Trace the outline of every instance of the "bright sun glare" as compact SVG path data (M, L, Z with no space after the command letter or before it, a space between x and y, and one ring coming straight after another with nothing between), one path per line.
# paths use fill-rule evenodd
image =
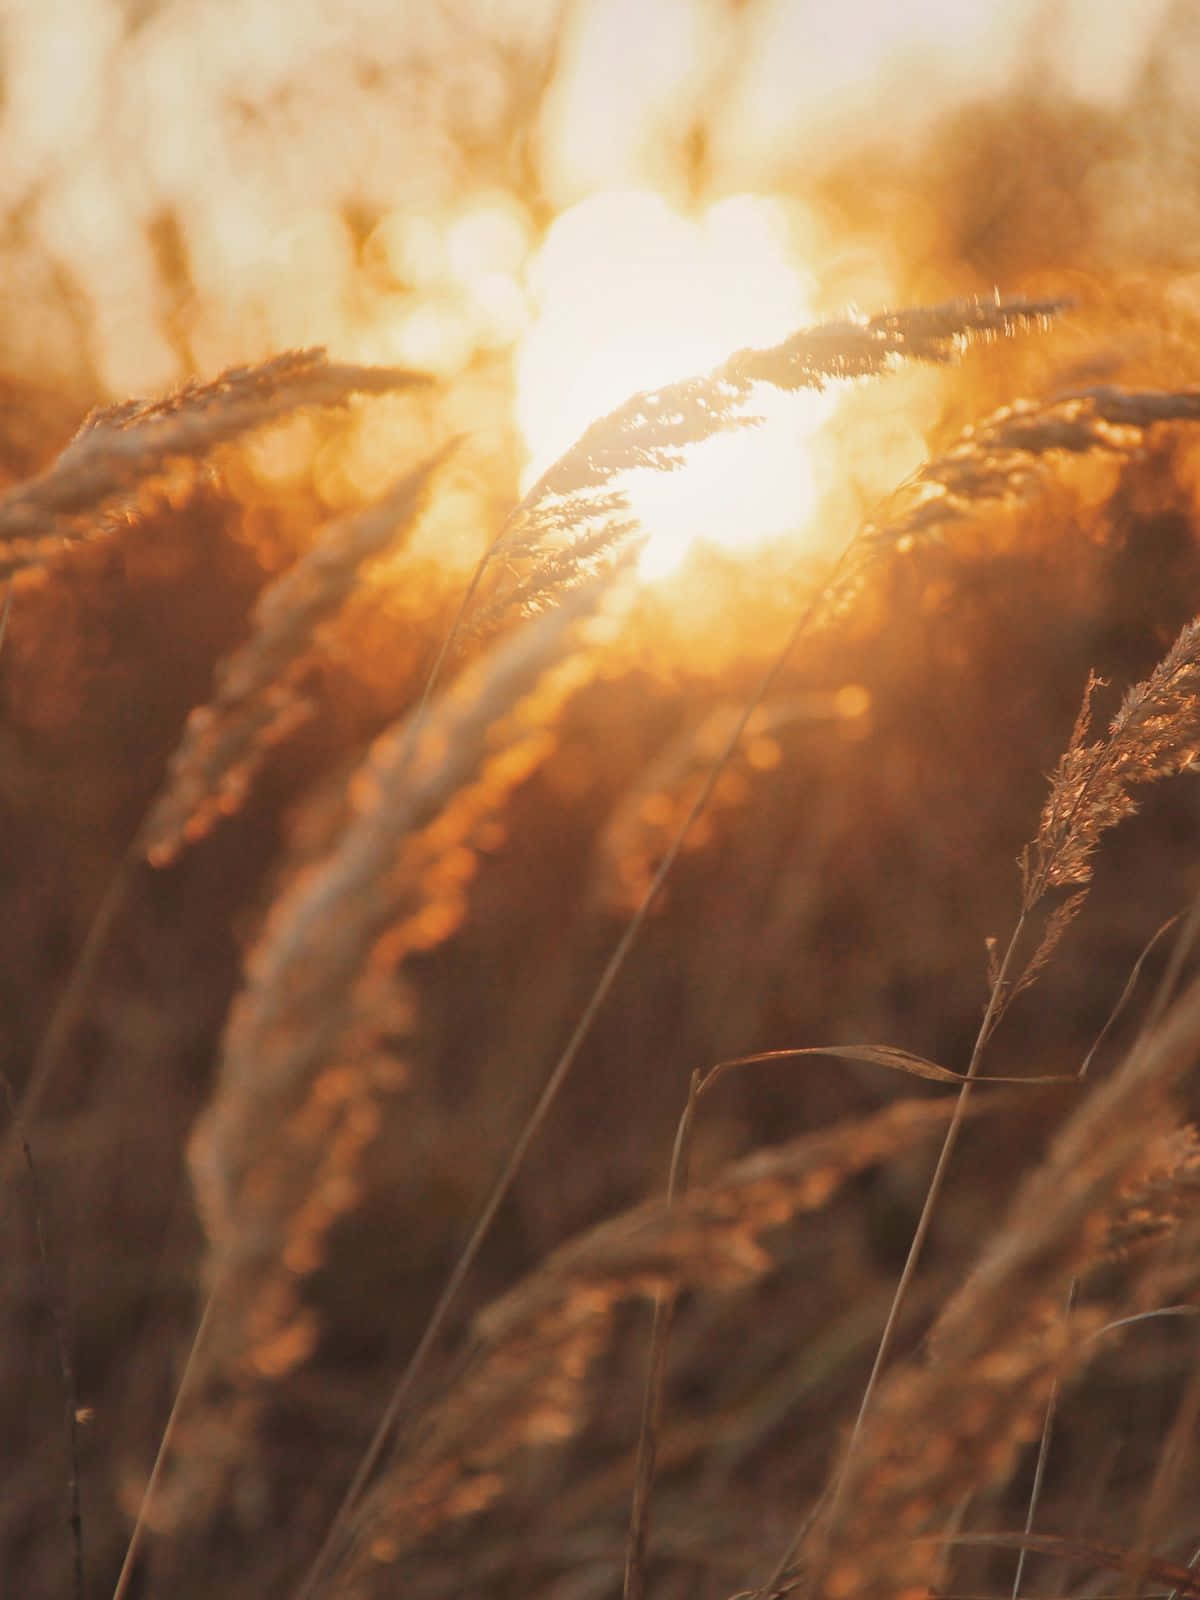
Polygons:
M741 347L776 344L811 319L810 285L790 257L786 217L778 202L750 193L724 199L693 220L680 215L655 193L633 190L595 194L557 217L530 269L535 316L517 355L517 415L530 456L524 482L527 488L591 423L635 393L703 373ZM830 394L804 390L794 396L763 388L752 395L751 410L764 418L763 426L722 435L692 449L683 468L669 472L631 472L620 484L649 537L639 567L644 577L661 577L675 570L698 539L742 551L807 525L816 503L811 440L835 403Z

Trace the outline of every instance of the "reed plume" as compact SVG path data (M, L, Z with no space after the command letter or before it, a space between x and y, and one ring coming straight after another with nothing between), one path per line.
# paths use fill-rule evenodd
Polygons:
M932 1357L905 1363L883 1381L848 1468L840 1518L812 1547L811 1584L798 1577L788 1586L824 1596L909 1596L940 1580L942 1553L927 1537L947 1524L964 1495L1005 1482L1022 1447L1035 1437L1052 1383L1081 1372L1096 1348L1089 1340L1112 1313L1101 1297L1064 1316L1066 1287L1103 1255L1128 1214L1128 1200L1147 1180L1147 1146L1178 1136L1170 1101L1192 1066L1200 1034L1200 987L1193 983L1157 1029L1132 1050L1120 1070L1082 1105L1059 1134L1045 1163L1028 1179L1004 1223L984 1249L980 1264L934 1325Z
M270 748L288 736L313 710L302 688L303 672L318 642L320 626L335 615L355 591L363 566L402 540L413 527L436 469L447 453L442 450L414 469L373 505L320 531L313 547L259 594L248 639L217 665L214 697L191 713L181 742L171 760L168 779L139 831L137 846L154 865L165 865L189 842L205 834L219 816L236 809Z
M499 606L519 605L536 611L565 586L590 572L605 552L638 529L620 478L637 470L671 471L683 466L690 448L720 434L758 426L762 419L749 410L755 383L783 390L822 389L831 382L880 376L901 360L946 363L974 340L1007 337L1029 327L1043 326L1062 309L1062 302L995 298L884 313L861 322L834 322L800 331L774 347L738 351L710 372L637 394L591 425L530 489L503 527L495 549L512 563L530 557L533 566L503 591Z
M1088 742L1092 696L1099 683L1091 679L1068 745L1055 771L1036 838L1022 858L1024 902L1032 906L1047 890L1087 886L1092 878L1092 857L1104 832L1138 810L1132 789L1184 771L1200 752L1200 621L1185 625L1169 651L1146 679L1128 690L1103 739Z
M1200 421L1200 391L1185 389L1169 391L1129 390L1114 386L1100 386L1047 399L1024 399L1009 403L980 422L969 425L951 447L928 461L891 497L883 513L862 525L848 562L825 598L828 618L846 614L861 599L871 568L881 554L935 546L945 541L955 528L978 522L997 508L1029 505L1045 490L1063 459L1091 457L1127 463L1147 447L1157 428Z
M427 383L421 375L406 370L330 363L320 349L290 352L255 366L231 368L210 383L189 383L167 399L118 405L94 412L48 470L0 495L0 579L44 562L69 543L95 534L98 515L174 462L194 460L258 427L309 406L342 406L356 393L384 393Z
M577 634L604 584L580 592L556 612L521 630L457 681L426 718L415 715L382 735L350 785L356 813L327 858L306 866L277 901L246 966L246 982L229 1015L216 1091L190 1142L191 1173L208 1242L210 1295L200 1372L179 1422L177 1455L167 1497L177 1518L195 1525L227 1491L229 1474L244 1470L265 1388L308 1359L320 1330L303 1294L304 1282L322 1261L330 1227L357 1203L362 1153L379 1128L381 1096L404 1085L408 1072L403 1049L414 1019L403 966L411 955L434 948L455 932L464 915L478 832L554 748L553 726L567 697L587 678L589 657Z
M423 1539L445 1525L478 1513L500 1496L522 1450L562 1446L584 1419L590 1369L609 1343L615 1309L625 1300L686 1291L727 1292L744 1287L771 1269L764 1239L799 1216L819 1211L852 1176L925 1139L945 1124L949 1109L943 1102L899 1102L874 1116L765 1150L732 1164L708 1184L695 1188L678 1204L650 1203L604 1223L556 1250L531 1276L478 1316L469 1364L367 1497L355 1519L341 1563L323 1591L344 1600L390 1592L397 1580L395 1562L414 1557Z

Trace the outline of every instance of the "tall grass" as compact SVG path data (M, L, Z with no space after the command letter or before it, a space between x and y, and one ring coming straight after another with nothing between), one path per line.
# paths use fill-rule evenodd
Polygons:
M195 659L164 702L145 767L112 788L110 834L34 1023L11 1037L4 1349L11 1386L38 1369L17 1422L0 1537L21 1593L69 1592L72 1554L60 1501L79 1466L89 1592L304 1594L617 1593L791 1592L840 1597L1000 1591L1004 1541L1059 1557L1058 1592L1090 1592L1083 1570L1190 1579L1197 1160L1188 1096L1200 1033L1191 914L1135 966L1154 925L1195 898L1189 775L1200 747L1200 574L1191 491L1196 392L1108 386L1019 400L947 443L823 572L790 584L741 572L732 604L769 637L728 675L661 663L660 616L624 552L640 537L619 474L679 468L692 443L755 422L753 390L881 380L901 361L971 362L976 342L1051 338L1058 301L995 298L825 325L629 402L591 427L486 541L473 578L432 580L409 549L455 460L450 444L408 464L380 501L291 537L292 558L256 567L254 530L297 509L250 504L236 454L244 434L301 408L343 406L416 382L409 372L338 366L309 351L93 418L56 459L0 497L0 559L14 597L0 665L16 724L6 802L21 849L51 848L66 811L40 826L35 731L64 690L46 671L47 629L64 594L134 630L130 672L161 670L178 636ZM395 681L373 696L353 669L383 560L400 596ZM111 764L116 707L58 733L79 739L73 783ZM75 1366L83 1442L73 1465L50 1397ZM46 1317L63 1307L75 1357L42 1372ZM672 1125L686 1104L689 1160L662 1199ZM647 1300L658 1305L650 1386L643 1402ZM32 1154L40 1198L22 1205L22 1145ZM52 1248L35 1274L30 1242L50 1214ZM1028 1506L1026 1468L1040 1438L1039 1501ZM1112 684L1121 694L1104 734L1092 727ZM179 628L150 629L164 603L179 607ZM1104 1050L1087 1048L1119 1004Z

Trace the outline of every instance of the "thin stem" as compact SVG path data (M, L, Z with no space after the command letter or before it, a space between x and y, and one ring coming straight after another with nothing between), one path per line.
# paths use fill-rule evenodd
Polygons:
M1048 1396L1023 1532L1027 1535L1032 1533L1042 1489L1059 1396L1059 1384L1057 1378L1052 1383ZM1024 1546L1018 1554L1011 1595L1012 1600L1018 1600L1028 1551ZM1078 1290L1078 1279L1073 1279L1069 1287L1063 1316L1069 1319Z
M1192 901L1147 1015L1141 1029L1139 1041L1144 1040L1155 1031L1174 997L1184 965L1193 948L1200 929L1200 894Z
M296 1600L308 1600L330 1556L334 1542L379 1459L418 1375L420 1374L537 1133L542 1126L644 926L650 911L692 828L707 803L752 714L782 667L798 632L762 680L710 768L703 785L666 852L635 913L629 921L506 1160L481 1213L433 1309L424 1332L394 1390L316 1558L296 1595Z
M972 1087L981 1065L984 1051L1002 1011L1006 983L1026 925L1028 910L1023 908L997 972L964 1079L959 1092L885 1324L850 1437L831 1490L827 1515L821 1522L825 1539L831 1538L840 1515L854 1455L885 1364L890 1355L902 1311L917 1270L968 1107ZM777 1585L795 1561L804 1540L804 1533L797 1535L776 1566L765 1587L768 1592Z
M1165 1317L1183 1317L1188 1318L1200 1316L1200 1306L1184 1303L1159 1307L1143 1312L1130 1314L1106 1323L1088 1336L1088 1343L1126 1327Z
M1122 992L1078 1070L1077 1076L1081 1080L1086 1078L1093 1062L1112 1029L1123 1013L1136 989L1144 964L1158 942L1180 919L1182 913L1176 913L1161 924L1142 949L1129 974Z
M376 1465L406 1401L443 1328L449 1314L523 1162L644 927L651 910L682 851L693 826L704 811L755 710L767 696L830 593L855 541L850 542L839 557L824 588L811 598L786 641L751 692L721 748L712 761L699 790L663 856L641 900L611 954L576 1025L555 1064L506 1161L456 1263L432 1311L424 1331L391 1396L316 1557L295 1594L295 1600L309 1600L331 1556L335 1542Z
M496 535L478 560L471 577L461 596L443 640L425 681L420 698L410 723L410 730L408 735L409 753L425 721L434 691L440 681L443 668L460 633L464 619L481 583L501 544L501 535Z
M1190 1456L1194 1453L1198 1419L1200 1419L1200 1368L1193 1368L1160 1455L1138 1519L1138 1550L1147 1552L1153 1549L1161 1535L1162 1527ZM1128 1596L1138 1595L1142 1571L1136 1570L1130 1573Z
M113 1600L125 1600L145 1533L148 1513L164 1468L184 1398L212 1315L216 1294L215 1289L208 1297L190 1347L184 1369L141 1501L113 1594Z
M1188 1569L1194 1571L1200 1563L1200 1546L1197 1546L1193 1552L1187 1563ZM1178 1588L1174 1588L1167 1600L1179 1600L1180 1592Z
M62 1391L69 1464L68 1487L68 1520L71 1536L74 1600L83 1600L85 1587L83 1531L80 1494L79 1415L77 1381L72 1358L65 1295L54 1281L45 1211L37 1167L11 1084L6 1074L0 1073L0 1085L9 1110L12 1128L22 1151L29 1176L35 1235L46 1300L52 1323Z
M645 1562L651 1522L651 1505L664 1398L666 1361L678 1295L673 1289L656 1295L636 1464L624 1579L624 1600L643 1600L645 1589ZM692 1073L687 1101L678 1127L668 1182L666 1203L669 1210L687 1184L695 1109L705 1074L699 1068Z
M127 851L111 878L89 928L82 947L44 1033L22 1094L17 1117L13 1121L3 1154L3 1166L7 1166L18 1126L30 1127L36 1118L45 1092L66 1051L72 1032L82 1013L82 1003L88 992L125 899L132 877L134 860Z

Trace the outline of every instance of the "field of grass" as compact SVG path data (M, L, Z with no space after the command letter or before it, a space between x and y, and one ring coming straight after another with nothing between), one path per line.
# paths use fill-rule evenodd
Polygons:
M0 844L4 1166L0 1594L28 1595L606 1598L1200 1595L1200 1197L1197 797L1200 703L1200 301L1164 230L1114 242L1096 186L1154 126L1034 97L984 104L937 130L930 184L881 154L870 198L849 161L823 179L867 209L921 191L927 258L905 230L907 307L829 318L629 401L597 421L525 494L452 418L453 382L419 369L290 350L127 404L14 367L0 390ZM696 444L737 431L766 391L915 395L912 373L938 386L924 464L827 546L695 551L673 577L645 580L625 471L672 475ZM333 506L315 474L264 467L294 437L327 462L373 411L428 406L422 447L398 451L387 489ZM849 411L837 442L847 476L877 446L868 411ZM470 473L486 525L439 544Z

